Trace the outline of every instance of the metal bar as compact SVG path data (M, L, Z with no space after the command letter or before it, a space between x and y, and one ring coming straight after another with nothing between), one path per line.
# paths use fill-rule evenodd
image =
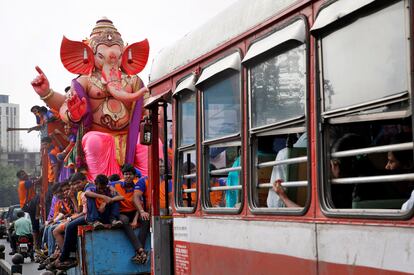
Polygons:
M393 111L381 113L367 113L369 114L360 113L356 115L355 114L351 115L347 115L336 117L332 117L327 119L328 123L331 124L337 124L348 123L365 121L371 121L375 120L376 121L390 119L399 119L407 117L411 115L411 111L409 110L404 110L402 111Z
M234 171L241 171L241 166L237 166L237 167L226 168L222 169L218 169L210 171L210 175L219 175L227 173Z
M164 208L169 209L170 201L169 203L168 188L169 179L168 158L168 137L167 110L167 104L165 101L163 104L163 128L164 142L163 146L164 164L164 173L165 201L166 203Z
M184 180L185 179L189 179L196 178L196 173L192 173L194 174L189 174L183 175Z
M237 146L241 146L240 136L240 132L237 132L237 133L222 137L203 141L202 145L204 146L208 146L211 145L214 147L226 147Z
M42 164L41 171L41 176L42 174L41 181L41 190L39 198L40 198L41 211L41 215L44 221L45 220L46 220L49 209L46 209L46 196L48 188L48 174L49 170L48 166L49 160L48 151L47 153L46 148L42 148L44 149L41 149L41 166Z
M234 186L225 186L211 187L209 188L211 192L212 191L218 191L235 190L240 190L242 189L242 185L236 185Z
M186 189L183 189L183 193L195 193L196 192L196 188L190 188Z
M358 177L342 178L332 179L330 180L332 184L345 184L366 183L388 182L405 181L414 180L414 173L406 173L408 174L390 175L386 175L363 177Z
M151 157L150 159L151 163L150 168L151 166L150 175L150 190L153 190L151 196L151 205L153 213L154 218L160 215L159 207L160 197L160 184L159 161L159 141L158 137L159 135L158 128L159 130L158 123L158 106L154 105L150 111L150 117L152 126L153 124L152 131L152 138L150 150L151 150Z
M291 181L287 182L283 182L282 181L281 186L286 187L304 187L308 186L308 181ZM274 185L271 183L263 183L256 186L259 188L270 188Z
M393 151L397 151L412 150L413 148L413 142L407 142L405 143L396 144L390 145L378 146L366 148L356 149L337 152L331 154L332 159L333 158L337 158L344 157L353 156L361 154L365 154L376 153Z
M30 128L18 128L8 127L6 130L7 132L12 131L26 131L32 129Z
M278 128L285 127L290 125L295 124L299 122L304 121L305 117L305 115L301 115L294 118L289 119L276 123L268 125L253 128L249 131L253 134L258 133L263 131L267 131L272 128Z
M326 118L327 118L334 115L340 115L343 113L348 113L353 111L356 112L362 109L366 109L367 107L371 107L383 106L385 102L385 104L389 104L388 100L389 101L393 101L398 98L400 98L400 101L406 99L408 99L409 95L409 91L405 91L385 98L382 98L359 104L350 107L346 107L330 111L324 112L323 111L321 115Z
M194 150L195 144L196 143L192 143L192 144L183 145L183 146L176 149L181 152L192 150Z
M186 158L187 165L186 169L187 173L191 173L191 154L189 153L187 153ZM187 193L187 199L186 197L187 202L187 206L191 206L192 204L192 200L190 192L185 192L185 190L184 189L184 193ZM187 187L189 189L191 189L191 178L187 176L189 175L184 175L184 179L186 179ZM194 175L196 175L195 173Z
M307 162L307 156L303 156L303 157L290 158L288 159L275 161L265 162L261 163L257 165L257 168L264 168L269 167L286 164L294 164Z
M258 137L268 136L277 135L287 134L300 133L304 133L302 132L306 131L306 127L302 126L298 126L296 127L282 128L278 128L266 131L259 132L255 134Z

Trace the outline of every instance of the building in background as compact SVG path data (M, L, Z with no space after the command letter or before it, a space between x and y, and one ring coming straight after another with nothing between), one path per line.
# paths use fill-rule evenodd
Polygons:
M31 175L35 176L39 176L41 173L41 166L40 168L41 159L40 152L25 152L22 151L18 152L0 152L0 167L13 166L24 170Z
M19 131L7 131L7 128L19 128L19 105L17 104L9 103L9 95L0 95L0 142L1 152L15 152L20 151L20 146Z
M7 166L13 166L24 170L33 175L40 175L40 152L25 152L28 151L21 147L20 140L19 130L7 131L7 128L19 128L20 125L19 120L20 116L19 109L19 104L14 104L9 102L9 96L0 94L0 166L6 167Z

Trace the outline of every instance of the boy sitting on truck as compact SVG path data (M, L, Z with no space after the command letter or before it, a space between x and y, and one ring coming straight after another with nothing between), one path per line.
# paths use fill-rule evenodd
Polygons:
M109 186L108 185L108 177L100 173L95 179L96 190L95 190L94 194L90 193L86 194L89 198L95 198L95 203L88 204L88 219L97 220L93 223L94 229L100 229L104 228L104 224L110 224L114 228L122 227L122 223L119 219L119 201L124 200L124 197L119 195L117 191Z
M144 264L147 260L147 256L144 249L145 242L149 231L149 213L146 212L140 199L140 198L145 192L145 181L143 185L141 180L137 183L134 182L136 176L136 169L130 164L125 164L122 168L122 172L124 177L124 181L117 181L111 183L112 188L118 192L118 194L125 198L120 203L120 219L123 224L123 228L127 236L135 250L135 254L131 260L137 263ZM138 239L134 233L133 229L137 227L138 219L140 220L140 231Z

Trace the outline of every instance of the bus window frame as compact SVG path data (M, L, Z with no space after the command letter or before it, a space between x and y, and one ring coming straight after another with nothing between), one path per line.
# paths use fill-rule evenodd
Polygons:
M183 190L182 186L179 186L180 184L181 173L177 172L175 178L176 178L175 182L174 195L174 202L176 210L179 213L194 213L197 207L198 201L198 196L199 190L197 182L198 181L197 172L195 177L196 181L196 188L194 206L189 207L183 206L181 206L177 203L181 200L183 203L185 199L182 196ZM184 154L184 152L189 151L193 151L197 152L196 148L194 143L192 146L188 146L183 148L180 148L176 150L176 167L175 165L177 171L181 171L182 168L180 164L180 155L183 154L183 163L185 163ZM176 192L179 191L181 192Z
M317 170L317 181L318 197L320 204L322 214L330 218L346 218L382 220L407 220L413 217L414 212L414 208L408 211L403 211L399 209L354 209L334 208L329 205L329 201L331 197L328 193L330 188L328 186L330 178L328 172L330 165L330 157L331 153L327 142L328 138L325 129L330 125L351 123L358 122L383 121L408 117L412 114L414 100L412 96L413 87L412 66L413 45L411 42L413 35L413 28L411 25L413 5L412 0L394 0L387 3L381 3L381 1L373 1L368 4L357 9L343 17L336 20L315 31L310 30L315 38L315 57L316 79L315 83L316 93L316 110L317 116L316 120L320 134L316 135L316 143L319 148L316 152L317 156L317 161L321 164ZM384 99L376 99L360 104L355 104L342 108L334 109L324 113L323 109L325 105L323 92L323 78L322 41L323 37L340 29L345 28L354 22L353 19L364 17L382 10L401 1L407 7L405 21L405 31L408 45L406 54L408 65L406 71L408 78L408 91L403 91L397 94L391 95ZM408 107L399 111L352 116L353 113L357 113L362 110L367 110L393 103L392 99L396 97L395 101L404 96L409 97L399 101L406 100L410 103ZM316 15L318 15L326 8L335 3L344 0L330 1L322 5ZM414 117L410 120L413 127Z
M241 202L238 208L215 207L211 206L210 199L209 183L205 179L209 179L207 162L209 164L209 158L208 150L213 144L214 146L221 145L234 146L234 144L240 144L240 148L242 145L244 136L242 131L244 122L242 109L244 104L243 91L243 73L241 63L241 50L237 48L224 53L222 57L215 59L202 68L203 70L217 63L226 58L238 53L240 60L240 65L238 69L233 66L219 71L207 78L202 80L202 82L197 82L196 86L199 91L201 103L199 113L201 117L201 130L200 137L198 141L201 148L201 171L200 175L201 187L201 208L204 213L209 214L226 214L235 215L240 214L244 207L245 202L244 195L244 189L245 189L243 176L244 172L243 161L243 152L240 153L241 165L239 185L241 185L240 196ZM209 139L205 139L204 94L205 90L204 89L205 85L214 81L227 79L234 74L238 74L240 107L239 117L240 121L240 127L238 132L226 136Z
M303 43L296 40L288 40L275 46L242 63L247 71L247 95L249 119L248 140L248 146L249 150L248 154L249 164L248 166L250 183L247 187L247 193L249 210L254 214L261 215L304 216L308 211L311 204L312 185L311 176L311 159L310 140L309 136L310 130L310 108L309 104L310 90L310 57L309 26L306 16L300 15L285 21L264 35L252 41L249 47L275 33L288 28L298 21L303 21L305 30L305 39ZM282 207L276 208L258 207L254 198L258 191L257 174L258 168L254 166L257 162L257 144L254 140L261 136L272 135L279 135L292 133L302 131L306 132L308 136L307 149L307 190L306 199L304 207L296 208ZM268 59L287 52L302 45L305 45L305 67L306 73L305 80L305 111L303 115L298 116L285 120L252 128L252 99L250 75L250 69L252 65L255 65Z
M180 187L180 179L182 175L181 170L182 168L180 164L180 155L183 154L183 164L185 163L184 152L195 151L195 158L197 162L197 159L198 145L197 140L198 136L197 133L198 111L198 92L194 84L196 77L193 73L185 76L177 82L176 90L175 88L173 95L176 108L175 109L175 117L177 118L175 126L175 134L176 146L175 150L174 159L176 173L174 173L174 177L175 181L174 186L174 204L175 208L178 213L187 214L192 214L196 212L198 201L198 197L199 191L198 182L197 163L196 164L196 188L194 205L190 207L182 206L179 205L180 200L183 204L184 200L182 195L183 191L182 184ZM194 116L195 124L195 139L194 143L190 144L178 144L178 141L181 139L182 135L179 130L182 122L181 117L182 111L176 106L180 105L178 95L181 95L185 93L194 93L196 97L195 104L195 118Z

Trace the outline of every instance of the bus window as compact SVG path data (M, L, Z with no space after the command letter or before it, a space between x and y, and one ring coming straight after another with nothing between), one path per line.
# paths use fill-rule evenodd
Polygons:
M180 91L179 84L175 92L175 97L177 104L177 129L176 133L177 137L177 148L176 157L177 161L175 193L175 198L177 211L193 212L197 203L197 199L196 152L196 98L195 87L191 85ZM193 83L193 76L191 76L181 82L182 83L189 82Z
M400 1L365 14L358 14L358 20L348 20L346 24L338 24L341 28L325 30L322 28L318 42L322 77L320 99L321 144L322 151L320 155L323 159L318 163L323 163L323 207L328 215L346 215L379 217L405 214L400 209L409 198L414 187L412 122L410 101L409 44L410 38L407 20L408 16L404 1ZM335 10L338 1L327 7L331 12ZM381 25L381 31L372 36L372 30ZM320 15L325 12L322 8Z
M250 137L252 152L252 184L251 188L253 211L264 212L275 211L300 213L307 204L309 195L308 189L306 113L306 47L304 43L306 31L304 20L295 20L292 24L252 44L246 56L249 58L247 65L249 70L250 118ZM250 59L251 52L256 49L262 49L269 44L272 45L271 50L254 59ZM271 42L282 44L275 45ZM301 34L302 38L298 40Z
M177 203L178 207L188 207L195 208L197 201L197 186L195 150L184 150L179 152L178 162L179 168L177 187L178 198Z
M234 212L241 209L242 201L241 158L241 154L240 150L241 146L240 131L241 124L240 103L240 75L238 71L234 71L234 65L231 70L223 70L223 68L227 68L226 64L234 64L234 60L240 67L240 57L239 53L235 53L216 62L204 69L199 79L203 80L203 84L201 87L203 103L202 108L203 124L202 143L204 155L203 158L203 169L204 174L202 186L203 186L203 205L205 209ZM213 76L204 81L204 75L210 75Z

